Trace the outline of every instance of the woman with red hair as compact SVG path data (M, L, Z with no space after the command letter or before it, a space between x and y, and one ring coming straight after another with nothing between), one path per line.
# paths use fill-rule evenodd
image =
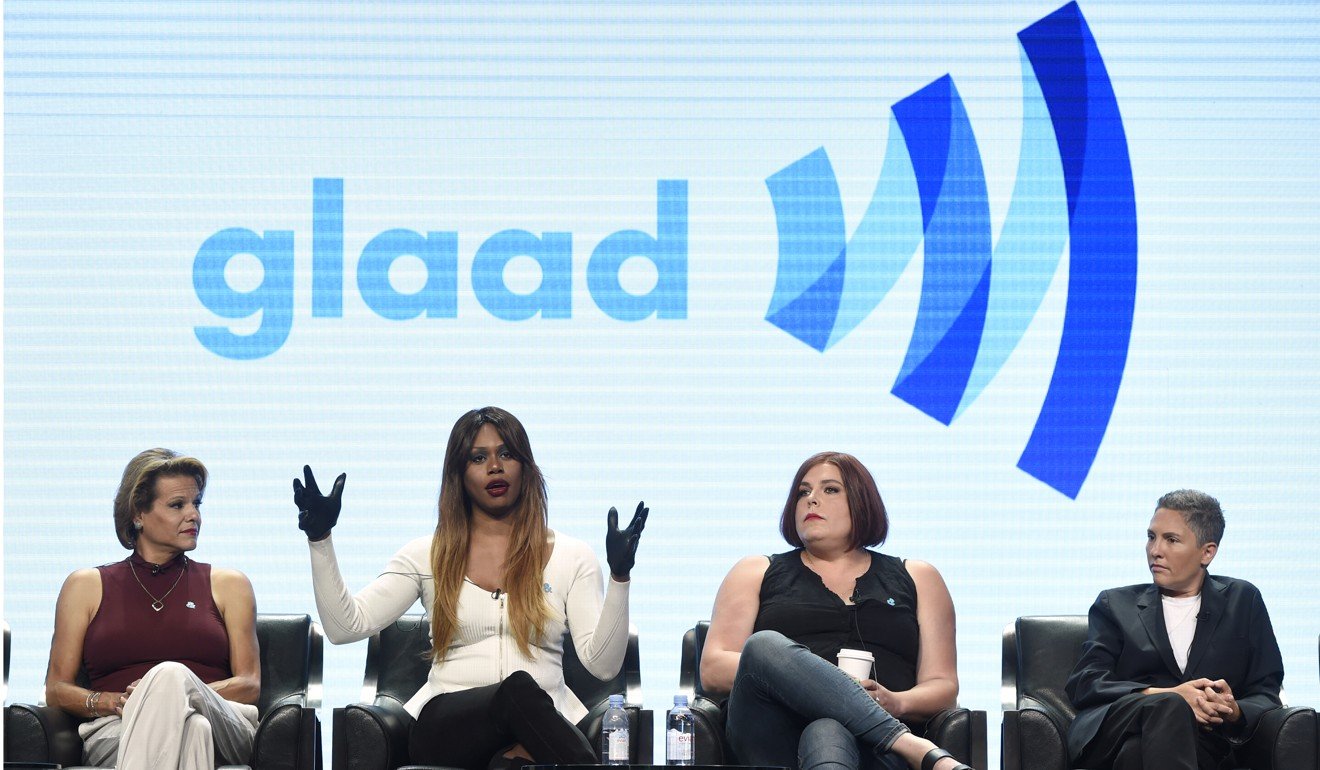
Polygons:
M748 556L737 563L719 588L702 657L702 685L712 692L729 692L726 730L733 750L744 764L810 769L819 767L916 768L923 770L971 770L931 742L911 734L901 720L923 720L955 705L958 691L953 604L946 586L934 566L869 550L883 542L889 529L886 511L870 472L853 456L829 451L808 458L797 471L781 516L781 533L794 550L773 556ZM856 680L833 663L841 649L866 650L875 659L871 676Z

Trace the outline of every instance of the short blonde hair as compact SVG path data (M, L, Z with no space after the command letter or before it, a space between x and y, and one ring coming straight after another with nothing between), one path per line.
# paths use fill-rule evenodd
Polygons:
M208 474L206 467L200 460L163 448L153 448L140 453L131 460L125 468L114 502L114 517L116 533L121 544L130 551L134 549L137 532L133 522L134 515L150 508L155 499L157 480L162 477L189 476L195 479L200 493L205 490Z

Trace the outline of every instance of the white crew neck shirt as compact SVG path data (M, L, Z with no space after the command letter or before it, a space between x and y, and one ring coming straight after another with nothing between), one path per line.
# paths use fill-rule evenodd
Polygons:
M1165 596L1161 596L1166 629L1175 659L1180 671L1185 673L1191 644L1194 638L1201 601L1200 593L1192 597L1177 598Z

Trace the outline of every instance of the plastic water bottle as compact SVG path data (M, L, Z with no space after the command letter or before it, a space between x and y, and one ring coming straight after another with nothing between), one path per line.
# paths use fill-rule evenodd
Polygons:
M601 753L605 763L611 765L627 765L630 761L629 719L624 707L624 695L610 695L609 706L602 723L602 748Z
M673 708L668 712L666 736L666 762L670 765L694 765L694 718L688 706L688 697L684 695L675 695Z

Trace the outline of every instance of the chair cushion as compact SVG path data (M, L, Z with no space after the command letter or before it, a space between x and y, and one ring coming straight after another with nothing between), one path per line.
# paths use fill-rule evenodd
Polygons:
M1071 722L1076 713L1064 690L1064 686L1079 658L1087 632L1087 617L1080 615L1023 617L1018 619L1016 625L1017 657L1017 702L1020 708L1028 699L1064 718L1064 724Z
M310 678L310 649L311 617L305 614L260 614L257 619L256 630L261 652L261 690L257 706L263 717L274 704L293 695L305 696Z

